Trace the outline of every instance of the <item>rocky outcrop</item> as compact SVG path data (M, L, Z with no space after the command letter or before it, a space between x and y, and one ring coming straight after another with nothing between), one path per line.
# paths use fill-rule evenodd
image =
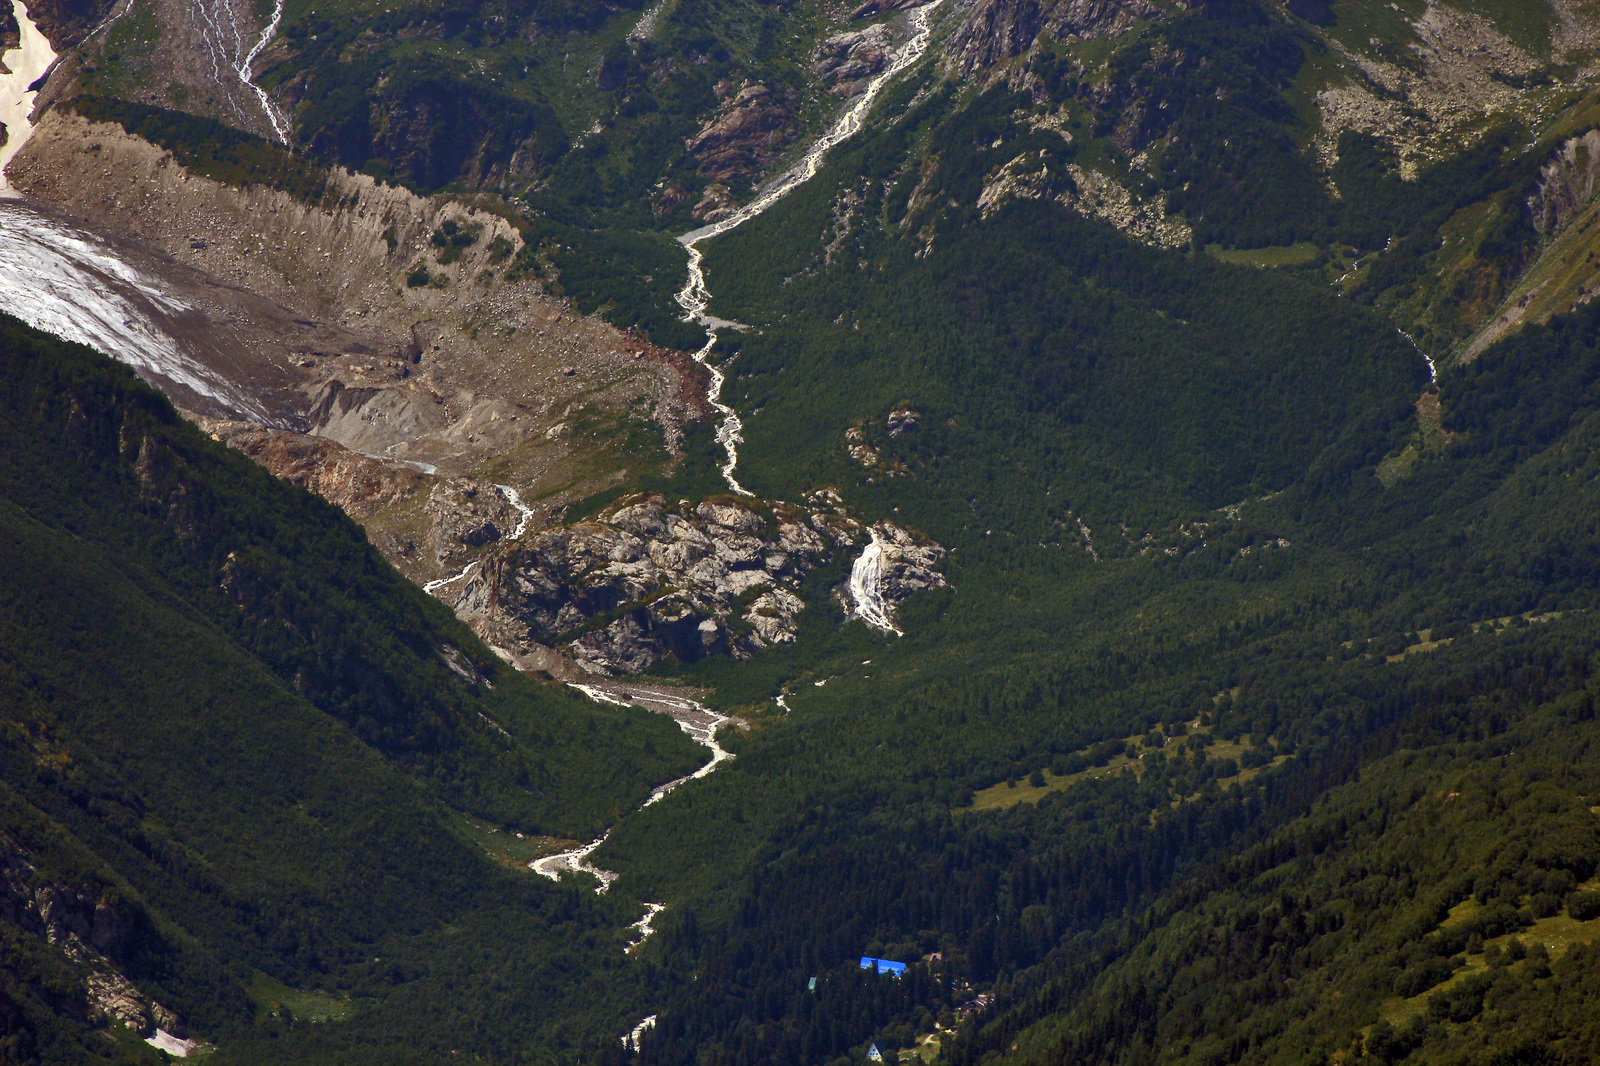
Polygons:
M936 568L947 554L941 546L914 536L904 529L890 522L879 522L871 526L881 555L874 573L874 585L869 593L884 612L886 621L892 626L895 620L894 608L918 593L948 586L947 580ZM850 615L862 615L864 605L858 601L853 574L851 579L835 587L834 600Z
M1369 55L1354 51L1324 30L1321 35L1332 51L1346 62L1346 78L1319 91L1317 99L1321 122L1315 149L1327 167L1336 161L1338 140L1347 129L1369 133L1392 144L1400 157L1401 172L1408 180L1427 164L1450 154L1460 145L1476 139L1491 114L1517 114L1522 122L1532 114L1526 107L1545 79L1537 60L1504 35L1487 19L1441 3L1430 3L1410 25L1415 37L1403 62L1393 62L1378 48ZM1575 47L1592 28L1573 22L1559 34L1557 43Z
M456 613L516 661L552 644L592 672L636 672L666 656L689 662L719 653L742 658L764 648L794 641L804 603L798 591L805 573L868 540L865 527L845 511L835 493L813 495L805 508L783 503L764 505L732 497L714 498L693 506L649 494L624 501L594 519L545 530L494 555L450 593ZM886 525L892 543L902 546L895 595L903 596L944 581L932 569L944 550L904 530Z
M685 145L696 159L698 172L716 183L757 173L792 142L798 131L791 107L763 85L749 84L725 99L718 111Z
M866 443L862 429L858 427L851 427L845 432L846 449L853 460L865 467L870 469L878 463L880 458L880 453L870 445Z
M1162 10L1151 0L978 0L949 42L948 51L954 71L965 76L1026 53L1041 35L1058 40L1083 39L1125 32L1138 20L1159 16Z
M116 0L29 0L26 6L30 17L51 42L59 53L80 42L107 17L116 5ZM8 3L6 14L9 19L10 12Z
M446 601L479 635L524 669L548 669L559 653L597 673L636 672L666 656L690 662L715 654L739 657L794 640L804 602L797 590L809 570L867 543L867 530L829 489L809 497L805 507L721 497L693 504L650 495L628 498L589 520L563 524L547 502L531 508L508 486L416 468L420 465L354 453L331 441L248 423L201 420L202 428L275 474L324 497L362 524L373 543L396 567ZM933 569L944 549L891 524L879 525L881 539L901 550L886 597L891 602L944 581ZM261 592L230 564L223 573L223 590L243 607ZM900 407L885 422L892 436L914 430L918 414ZM880 465L873 472L895 476L904 468Z
M899 407L890 412L886 419L886 428L891 436L901 436L914 430L917 426L921 417L919 412L909 407Z
M691 214L694 218L704 221L716 221L737 209L729 187L716 181L706 186L699 201L691 210Z
M200 426L218 440L243 453L270 472L334 503L365 528L370 540L407 576L423 584L458 572L505 539L554 519L552 512L525 507L509 487L476 478L443 475L400 461L363 455L327 439L245 423L201 419Z
M180 1040L188 1035L181 1018L145 995L118 969L119 961L145 951L155 935L141 909L106 886L86 880L69 882L43 880L26 849L0 836L0 921L61 951L82 973L84 998L92 1015L97 1013L102 1021L121 1023L146 1038L161 1030Z
M667 653L686 662L723 651L741 657L765 646L792 641L800 600L790 591L801 575L823 558L829 545L795 510L780 505L765 513L735 499L706 501L692 508L649 495L612 510L598 520L547 530L501 560L488 574L465 589L457 608L494 605L526 641L564 645L575 660L599 668L636 672Z
M881 72L887 64L890 45L888 27L880 23L862 30L840 33L826 39L819 47L813 64L813 71L832 92L848 95L861 91L871 77Z
M1600 188L1600 128L1566 141L1542 169L1537 190L1528 203L1534 229L1545 239L1552 237L1591 202Z
M1182 217L1168 213L1165 193L1142 199L1115 178L1077 164L1054 161L1044 152L1030 152L1011 160L987 179L976 203L984 218L993 214L1013 199L1053 200L1087 217L1102 219L1129 236L1147 244L1169 247L1185 247L1192 239L1192 229Z

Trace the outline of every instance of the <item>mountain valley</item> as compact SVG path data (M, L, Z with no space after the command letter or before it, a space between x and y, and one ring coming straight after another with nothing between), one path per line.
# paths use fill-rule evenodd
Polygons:
M0 555L0 1059L7 1062L510 1063L682 1066L1591 1062L1600 924L1595 715L1600 567L1599 7L1584 0L538 0L14 3L0 36L6 186L0 204Z

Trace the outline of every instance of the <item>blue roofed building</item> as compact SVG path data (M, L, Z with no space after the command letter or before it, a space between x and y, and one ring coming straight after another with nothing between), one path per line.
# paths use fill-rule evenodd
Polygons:
M906 968L906 963L863 956L860 961L860 969L872 969L881 974L888 974L897 978L902 976Z

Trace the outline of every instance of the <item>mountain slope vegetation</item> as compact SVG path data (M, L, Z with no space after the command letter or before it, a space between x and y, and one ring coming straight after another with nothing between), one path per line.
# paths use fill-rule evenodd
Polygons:
M505 668L461 625L382 562L353 525L329 505L274 480L180 421L166 400L102 357L7 321L4 325L5 422L3 699L6 896L8 1061L96 1061L108 1052L105 983L130 982L142 996L203 1037L277 1043L286 1014L258 1008L249 991L265 979L317 994L330 1004L360 1003L381 1037L359 1041L380 1056L445 1037L435 1013L420 1030L405 1025L408 998L463 981L457 951L503 952L508 929L567 958L562 971L601 971L624 962L615 932L627 908L500 869L464 830L467 811L500 826L562 836L590 835L647 796L649 787L698 765L696 748L667 720L581 702ZM536 966L519 985L549 1004L552 987ZM44 940L65 948L68 973L40 952ZM131 1009L136 1028L166 1017L152 1006ZM617 1009L600 994L582 999L581 1011ZM457 1025L480 1025L470 997Z
M1 912L0 1039L23 1062L150 1054L92 1006L88 973L118 972L155 1004L216 1044L217 1063L485 1060L693 1066L850 1066L868 1059L996 1064L1592 1062L1600 975L1600 724L1600 307L1593 303L1594 13L1583 3L986 1L940 9L931 50L806 185L703 249L712 313L730 321L709 353L743 426L737 477L764 501L832 498L866 521L898 522L944 547L943 585L900 603L896 636L850 615L845 554L805 573L797 635L749 658L666 659L609 691L673 679L744 724L720 735L735 759L643 807L649 789L699 761L666 720L584 701L505 666L437 603L400 581L340 514L207 442L127 373L9 325L0 429L7 708L4 835L17 881L102 904L63 953L42 911ZM904 5L684 0L439 8L291 3L260 80L287 109L299 155L119 96L130 67L104 52L74 106L182 147L218 173L259 160L286 187L343 165L514 218L522 245L504 267L661 342L693 350L702 334L677 315L682 251L667 236L724 215L803 146L899 38ZM632 475L567 514L572 525L632 490L730 506L711 424L699 423L669 472ZM593 840L592 862L619 875L610 893L529 878L527 835ZM908 964L898 979L859 966L863 955Z

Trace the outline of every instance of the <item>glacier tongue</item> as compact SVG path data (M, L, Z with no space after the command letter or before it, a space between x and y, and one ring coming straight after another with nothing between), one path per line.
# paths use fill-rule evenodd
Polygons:
M160 282L128 264L114 250L86 234L13 199L0 202L0 309L47 333L91 347L147 375L167 380L211 401L232 414L254 421L269 422L268 414L244 392L189 353L179 339L198 313Z

